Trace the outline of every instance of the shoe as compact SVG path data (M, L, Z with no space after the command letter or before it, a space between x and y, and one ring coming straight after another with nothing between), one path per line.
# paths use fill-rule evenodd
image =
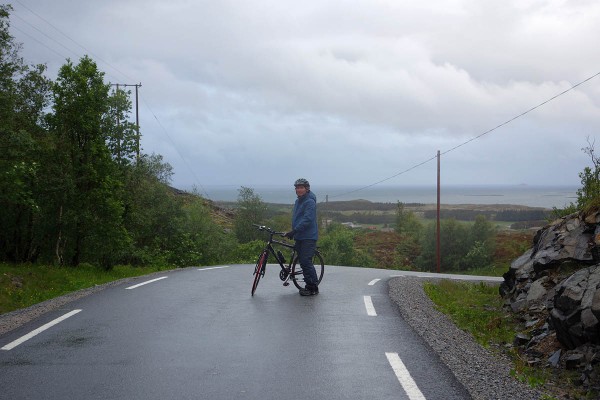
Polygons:
M311 296L319 294L318 286L307 285L305 288L301 288L298 293L302 296Z

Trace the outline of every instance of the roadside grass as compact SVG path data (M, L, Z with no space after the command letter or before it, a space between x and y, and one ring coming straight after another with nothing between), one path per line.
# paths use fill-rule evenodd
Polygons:
M512 359L514 366L512 373L515 378L533 387L537 387L545 383L549 375L543 370L532 368L522 361L510 345L519 329L519 321L510 313L503 311L503 299L498 295L498 286L484 283L460 282L444 280L435 283L426 281L423 286L426 293L436 306L439 311L449 316L452 321L461 329L472 334L476 342L493 352L503 351Z
M477 276L500 277L508 271L508 267L504 264L493 264L477 268L459 272L460 274Z
M504 345L513 341L517 326L511 315L503 311L503 299L498 295L498 286L484 283L458 282L447 280L443 280L436 283L432 282L425 282L423 286L426 293L434 303L437 309L450 317L459 328L472 333L476 341L486 348L490 348L490 344Z
M43 301L82 289L124 278L144 275L163 270L168 268L148 267L116 266L109 271L87 264L83 264L75 268L71 267L60 267L44 265L15 265L0 263L0 314L27 307Z

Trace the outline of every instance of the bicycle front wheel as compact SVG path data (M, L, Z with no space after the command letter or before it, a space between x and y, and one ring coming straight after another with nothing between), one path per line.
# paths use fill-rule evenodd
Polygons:
M305 288L305 281L303 273L299 262L297 254L293 261L291 271L291 277L294 284L298 289ZM324 272L324 263L323 258L319 251L315 251L313 258L313 262L317 276L317 283L319 284L323 278Z
M268 254L265 250L259 258L256 264L254 272L254 278L251 293L252 297L253 296L255 292L259 282L262 276L264 276L265 272L265 267L267 262Z

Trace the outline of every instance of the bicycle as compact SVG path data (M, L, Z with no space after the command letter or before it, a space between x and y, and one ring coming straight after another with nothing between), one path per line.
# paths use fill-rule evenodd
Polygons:
M298 289L303 288L304 278L301 268L298 261L298 256L294 245L289 243L274 239L273 236L278 235L283 236L285 232L278 232L268 227L260 225L253 224L258 230L268 232L269 238L258 259L253 273L254 277L251 294L253 296L260 280L265 274L265 269L270 254L274 257L281 268L279 273L279 277L283 282L283 286L289 286L290 278ZM319 284L324 276L324 264L323 257L317 247L313 260L317 274ZM275 251L273 244L276 244L291 249L290 263L286 265L286 260L283 254L280 250Z

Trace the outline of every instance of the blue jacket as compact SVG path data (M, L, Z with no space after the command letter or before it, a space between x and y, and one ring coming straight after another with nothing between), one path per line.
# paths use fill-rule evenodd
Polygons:
M312 191L308 191L305 195L296 199L293 210L292 219L292 228L295 232L294 237L295 240L318 240L318 231L316 207L316 196Z

